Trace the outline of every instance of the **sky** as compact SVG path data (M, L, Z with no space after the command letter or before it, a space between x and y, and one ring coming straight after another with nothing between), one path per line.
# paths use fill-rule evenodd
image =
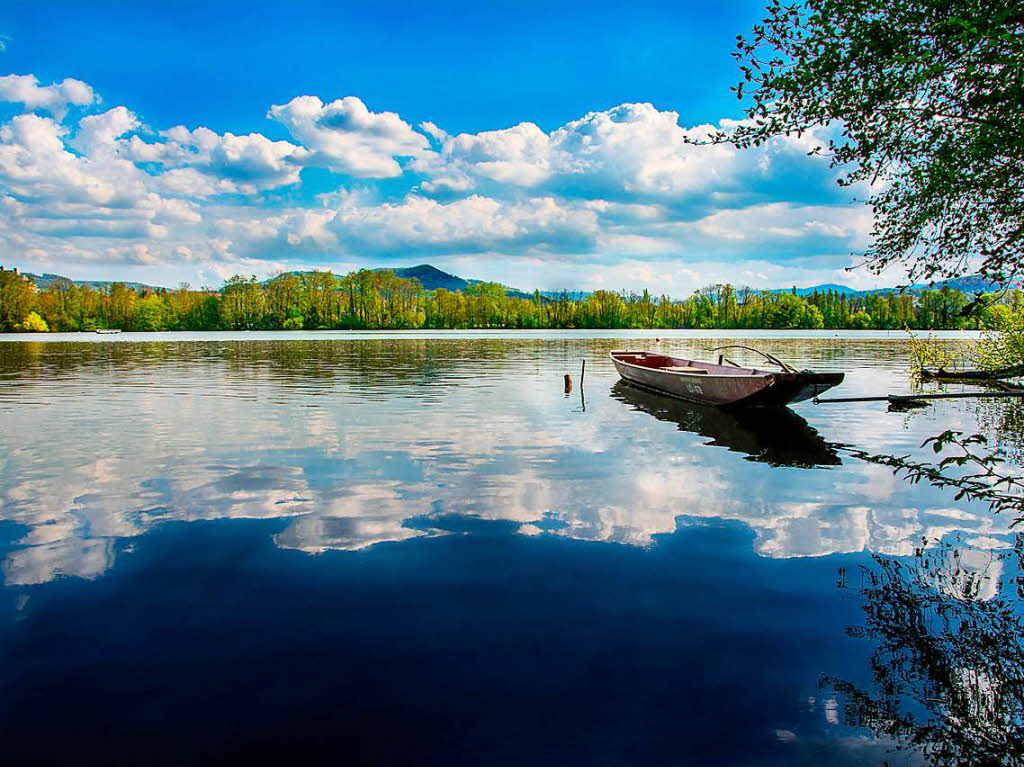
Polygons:
M734 40L760 19L762 3L743 0L609 3L459 2L409 3L43 3L6 0L0 11L0 263L80 279L126 279L161 285L219 286L231 274L269 276L280 270L370 268L428 263L464 277L497 281L523 289L645 289L680 297L717 281L771 288L836 282L862 288L892 282L856 267L872 226L862 190L838 187L826 160L806 156L824 137L812 133L748 151L686 143L744 117L730 86L738 80Z

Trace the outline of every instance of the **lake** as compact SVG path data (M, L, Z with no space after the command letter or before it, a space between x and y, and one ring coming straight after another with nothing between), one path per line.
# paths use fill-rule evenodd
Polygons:
M1016 724L998 669L1016 662L1021 550L1005 519L926 484L912 484L851 451L927 457L921 441L948 428L986 432L1014 459L1021 451L1019 402L950 399L910 413L887 412L885 403L799 404L781 413L727 413L660 398L619 383L606 353L629 345L698 357L724 342L753 344L796 366L848 372L835 397L911 391L901 333L657 332L509 332L132 334L0 337L0 741L7 763L166 764L327 760L344 764L861 765L940 763L941 747L963 760ZM1009 638L992 658L970 640L968 627ZM963 713L957 738L923 728L951 711ZM899 711L930 735L910 748L911 729L893 724Z

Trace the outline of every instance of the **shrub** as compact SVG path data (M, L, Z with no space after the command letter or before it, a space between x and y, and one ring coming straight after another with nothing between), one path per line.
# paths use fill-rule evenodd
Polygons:
M49 332L49 327L45 320L37 313L33 311L29 313L22 324L21 329L27 332Z

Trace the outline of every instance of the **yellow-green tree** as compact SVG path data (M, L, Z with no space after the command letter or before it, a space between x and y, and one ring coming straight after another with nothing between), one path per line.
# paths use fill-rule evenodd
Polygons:
M38 314L32 310L26 317L21 325L21 329L26 332L49 332L49 327L45 320Z

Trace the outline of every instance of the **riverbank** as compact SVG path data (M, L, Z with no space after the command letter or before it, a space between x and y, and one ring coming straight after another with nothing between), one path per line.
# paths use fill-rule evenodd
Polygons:
M647 343L661 341L705 339L884 339L905 340L909 337L903 330L820 330L798 329L787 330L767 329L761 330L739 329L587 329L551 330L467 329L463 330L308 330L286 331L179 331L123 332L115 335L90 332L52 333L0 333L0 342L69 342L102 343L178 341L277 341L300 340L376 340L400 338L417 339L463 339L486 338L544 339L633 339ZM959 330L921 331L928 337L943 340L974 340L981 336L981 331Z

